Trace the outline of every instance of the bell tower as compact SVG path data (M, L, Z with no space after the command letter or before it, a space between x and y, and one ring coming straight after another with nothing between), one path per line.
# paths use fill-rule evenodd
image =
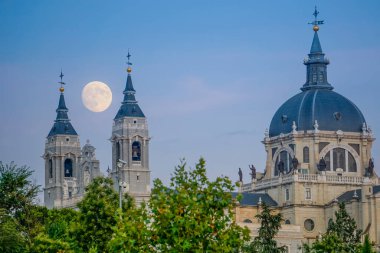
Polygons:
M149 149L149 143L150 139L148 131L148 126L146 118L135 98L135 90L132 83L131 72L132 72L130 59L131 55L128 51L128 65L127 72L128 72L126 84L123 94L124 98L113 122L111 142L112 144L112 169L111 176L115 183L116 190L128 193L135 198L136 204L149 199L150 191Z
M54 124L49 133L46 139L45 146L45 151L43 157L45 161L45 176L44 199L45 206L49 208L72 207L78 202L79 190L78 180L81 178L79 165L81 157L81 150L79 137L72 125L68 116L68 109L65 104L63 74L61 70L60 79L60 95L58 107L56 110L57 115Z

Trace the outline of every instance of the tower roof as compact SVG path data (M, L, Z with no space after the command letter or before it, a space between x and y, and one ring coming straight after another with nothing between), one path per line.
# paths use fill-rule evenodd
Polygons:
M301 88L302 92L289 99L278 109L273 117L270 125L269 134L271 137L292 132L293 125L301 132L318 129L328 131L334 131L341 130L347 132L362 132L363 123L366 123L364 116L355 104L343 96L333 91L333 86L327 82L327 67L329 60L325 58L318 35L319 27L324 21L316 19L319 13L316 8L314 14L315 20L309 24L313 24L314 35L310 51L304 62L306 66L307 76L305 84Z
M129 61L131 56L129 52L128 53L128 66L127 72L128 72L126 84L124 91L123 90L124 98L122 104L116 115L114 119L119 119L125 117L142 117L144 118L145 116L138 104L136 100L135 95L136 92L133 86L131 74L132 70L130 66L133 64Z
M59 100L58 107L56 110L57 114L55 122L53 126L48 135L49 136L47 137L61 134L64 135L77 135L76 131L75 130L70 122L70 120L68 116L68 108L66 107L64 95L64 90L63 85L66 84L62 81L63 75L62 70L60 76L61 80L59 83L61 84L60 91L60 96Z
M319 38L318 33L319 32L315 31L313 39L312 44L310 51L310 54L322 54L322 49Z

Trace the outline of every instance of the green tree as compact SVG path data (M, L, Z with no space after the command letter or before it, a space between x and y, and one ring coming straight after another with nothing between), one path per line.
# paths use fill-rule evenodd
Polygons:
M72 209L53 209L48 211L47 218L45 219L44 230L36 236L31 245L30 253L37 253L44 252L48 253L63 252L77 252L80 250L77 246L76 242L70 238L69 233L71 225L76 223L78 212Z
M358 229L355 220L347 213L344 201L339 204L339 209L335 213L336 219L335 223L334 221L329 222L327 231L328 233L335 232L343 241L347 248L348 252L355 252L360 246L360 238L362 230Z
M255 216L259 221L261 225L258 232L258 236L254 238L254 239L251 243L246 249L247 252L264 253L270 252L273 253L278 253L285 252L284 246L278 247L275 239L274 238L278 232L281 227L282 217L280 213L276 214L272 214L270 209L268 205L263 202L261 206L262 209L260 213Z
M149 227L149 216L144 202L141 206L137 209L135 205L130 205L127 209L122 212L122 219L119 219L116 227L115 227L113 236L108 245L109 252L129 253L130 252L155 252L152 246L151 241L151 235Z
M361 253L375 253L375 250L374 252L373 247L371 243L368 235L365 235L365 237L362 248Z
M6 213L10 215L15 215L24 212L28 207L36 204L37 195L40 190L40 186L36 185L29 180L34 171L26 166L19 167L13 162L4 165L0 160L0 208L5 209Z
M334 232L330 232L332 233L327 233L325 234L319 239L310 246L306 244L304 246L304 252L307 253L347 253L343 240Z
M118 215L119 201L118 195L113 188L113 182L110 178L98 177L93 180L86 189L86 193L82 201L78 205L79 212L77 221L76 221L70 234L83 251L87 252L91 249L100 252L106 252L106 247L108 242L112 236L114 227L115 227L120 216ZM127 206L124 201L124 206Z
M0 209L0 252L7 253L14 253L25 252L27 243L25 237L18 231L17 226L17 221L12 217L6 214L5 209Z
M169 187L164 186L162 182L158 179L154 180L154 185L149 204L149 208L152 215L150 227L152 234L152 243L155 250L159 252L232 252L237 251L242 248L243 243L249 239L249 232L247 228L242 228L235 224L233 210L235 203L230 193L234 188L232 182L226 177L217 177L214 181L210 181L206 175L205 161L202 157L194 170L186 170L186 163L182 162L175 169L174 175L172 175Z
M37 195L41 188L30 180L33 170L26 166L18 167L13 161L9 164L4 164L0 161L0 208L2 211L2 228L9 232L19 233L17 235L13 233L11 237L15 237L14 244L19 242L21 237L26 247L29 247L33 239L43 228L43 223L46 216L47 208L36 205ZM11 224L14 229L9 230ZM8 235L4 234L8 239L11 234Z
M311 246L305 245L304 246L305 251L310 253L329 252L342 252L353 253L360 252L362 246L360 242L360 238L362 230L358 229L355 220L347 213L344 202L340 202L339 205L339 209L335 213L336 220L329 222L327 231L321 238L314 242Z

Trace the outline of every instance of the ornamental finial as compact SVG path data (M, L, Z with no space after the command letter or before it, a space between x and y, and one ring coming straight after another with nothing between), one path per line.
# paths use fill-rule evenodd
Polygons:
M308 24L312 24L313 25L313 29L316 33L319 29L319 25L320 25L324 24L324 20L319 20L317 19L319 12L317 9L316 5L315 7L315 10L313 14L313 15L315 18L313 22L309 22Z
M64 87L62 86L66 84L63 82L64 73L63 75L62 70L61 68L61 72L59 76L60 78L60 82L57 82L60 84L60 88L59 89L62 94L64 91Z
M130 62L130 59L131 55L129 50L128 48L128 52L127 59L128 59L127 64L128 65L127 72L130 73L132 72L132 70L130 66L133 64Z

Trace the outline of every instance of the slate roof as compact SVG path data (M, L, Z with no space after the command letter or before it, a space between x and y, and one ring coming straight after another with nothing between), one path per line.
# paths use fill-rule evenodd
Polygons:
M133 87L131 75L129 73L128 75L126 85L124 92L123 91L124 97L123 102L114 119L117 119L125 117L141 117L145 118L145 116L138 104L135 98L135 94L136 92Z
M292 124L294 120L298 131L314 130L315 119L319 124L318 130L334 131L341 130L345 132L361 132L363 124L366 122L364 116L355 104L343 96L331 90L323 89L310 89L302 92L294 96L284 103L277 111L273 117L270 126L269 134L271 137L280 135L282 133L288 133L292 131Z
M315 31L312 44L310 51L310 54L317 53L322 53L322 49L318 35L317 31L316 33Z
M327 66L330 62L324 56L317 32L315 31L310 53L303 63L307 66L307 78L306 83L301 87L302 92L287 100L276 112L271 121L269 132L270 137L292 132L292 127L293 121L296 123L297 131L313 130L316 119L319 125L318 130L334 131L341 130L345 132L361 132L365 119L363 115L356 105L348 99L341 95L333 91L333 87L327 82Z
M261 197L261 201L266 203L269 206L278 206L277 202L272 199L267 193L241 193L242 197L240 204L242 206L257 206L260 204L258 204ZM235 197L240 193L234 192L232 194L233 198L237 198Z
M68 109L65 104L64 94L62 93L61 92L60 96L58 108L56 110L57 114L55 122L53 126L48 135L48 137L61 134L68 135L78 135L70 122L70 120L68 116Z
M354 195L354 192L356 191L356 193L358 197L359 200L362 200L361 195L361 189L354 190L348 191L342 194L338 197L337 198L338 202L347 202L352 200ZM378 194L376 193L380 192L380 185L375 185L377 186L373 186L372 193L373 194Z
M346 192L342 194L338 197L337 198L338 202L347 202L352 200L354 195L354 192L356 191L356 193L358 197L359 200L361 200L361 189L355 189L357 190L346 191L348 192Z

